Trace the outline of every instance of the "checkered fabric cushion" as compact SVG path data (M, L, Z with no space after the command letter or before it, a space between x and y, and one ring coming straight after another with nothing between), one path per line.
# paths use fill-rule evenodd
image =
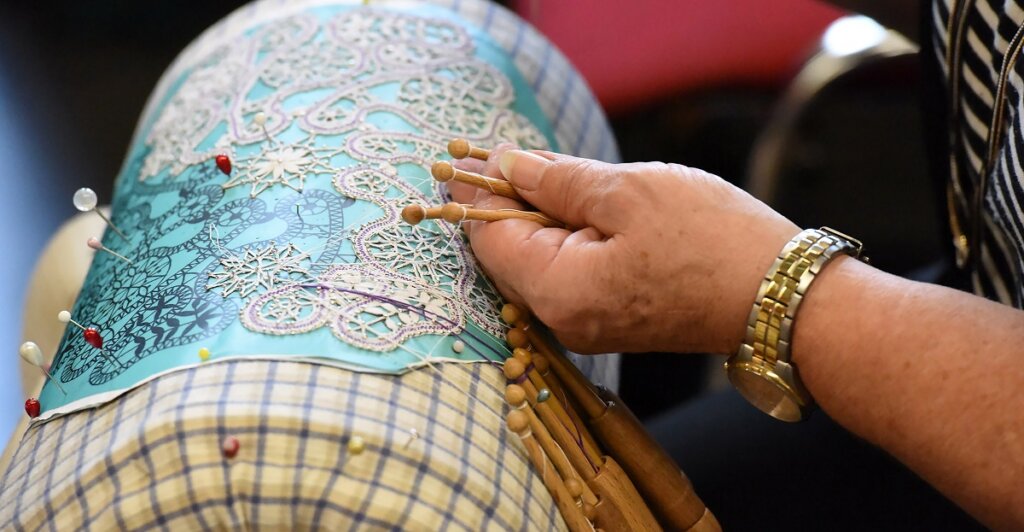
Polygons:
M313 363L230 359L164 375L101 407L37 424L27 432L4 478L0 498L0 530L144 529L195 530L407 529L412 530L469 529L534 530L566 528L550 496L531 467L520 442L503 424L507 406L502 399L505 382L499 368L482 364L440 364L398 377L356 373ZM241 447L234 459L223 456L222 443L228 435L238 439ZM356 435L367 443L362 454L350 454L347 443Z

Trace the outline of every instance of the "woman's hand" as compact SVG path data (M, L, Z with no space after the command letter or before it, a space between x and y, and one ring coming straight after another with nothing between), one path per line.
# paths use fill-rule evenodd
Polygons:
M458 163L462 168L508 179L526 201L545 213L567 223L576 230L546 228L525 220L464 223L476 256L507 298L526 305L567 347L579 352L656 351L729 353L738 348L759 283L786 242L800 231L797 226L748 194L717 177L696 169L662 163L612 164L545 152L523 152L505 144L495 149L486 163L464 159ZM524 208L517 202L457 183L449 184L454 200L485 209Z

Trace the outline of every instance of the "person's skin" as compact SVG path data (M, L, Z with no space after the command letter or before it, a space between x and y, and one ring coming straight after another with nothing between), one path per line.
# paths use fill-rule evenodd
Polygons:
M781 249L801 229L764 204L718 177L685 166L654 163L616 165L544 152L522 152L503 145L494 149L488 162L460 161L462 168L508 179L528 203L578 230L553 229L523 220L463 223L476 256L506 297L529 308L568 348L579 352L650 351L732 353L738 349L759 284ZM1017 394L1024 389L1024 312L962 292L898 278L845 256L829 263L810 288L795 323L792 353L803 381L821 408L846 428L888 451L988 526L1000 529L1024 529L1024 402ZM515 201L452 182L453 200L486 209L524 207Z

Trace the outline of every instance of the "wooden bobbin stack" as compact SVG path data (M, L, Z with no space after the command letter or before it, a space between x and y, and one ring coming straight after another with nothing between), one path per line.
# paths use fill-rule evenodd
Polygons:
M655 442L628 408L611 391L596 388L545 336L521 309L511 304L503 308L502 317L510 326L507 339L514 355L505 362L504 373L509 382L505 398L513 409L507 420L509 428L520 436L536 470L542 474L543 480L571 530L687 530L698 532L721 530L718 522L694 491L688 479L662 448Z
M523 310L511 304L502 308L502 317L510 326L506 338L514 353L504 364L504 373L509 382L504 396L512 409L507 418L508 427L521 438L531 461L558 506L569 528L574 531L605 530L685 530L700 532L721 530L717 520L695 493L687 477L614 393L594 386L546 337ZM490 221L522 218L549 227L568 227L563 223L537 211L475 209L467 205L451 203L441 206L408 205L401 214L407 223L416 224L426 219L442 219L453 224L469 220ZM508 182L454 168L448 161L435 163L430 171L437 181L460 181L506 197L523 201ZM464 139L451 140L447 148L453 158L489 159L490 151L473 146Z

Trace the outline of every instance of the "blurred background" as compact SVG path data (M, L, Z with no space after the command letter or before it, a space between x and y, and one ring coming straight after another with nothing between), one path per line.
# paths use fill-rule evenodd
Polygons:
M912 47L865 20L836 24L845 14L813 0L774 0L769 10L758 0L683 1L633 0L600 3L599 8L583 0L505 2L549 36L581 70L609 114L625 160L660 160L700 167L750 189L802 226L831 225L866 241L875 265L896 273L934 279L941 263L945 239L926 170L920 105L921 71ZM25 287L36 257L57 225L75 213L70 200L75 189L90 185L106 203L140 111L158 78L180 50L200 32L243 2L218 0L172 0L86 2L55 0L45 3L0 1L0 161L0 214L7 243L0 267L0 315L9 333L0 339L0 350L13 360L20 342L20 315ZM643 419L721 385L719 360L652 353L625 357L621 395ZM6 437L24 412L16 371L0 373L0 436Z

